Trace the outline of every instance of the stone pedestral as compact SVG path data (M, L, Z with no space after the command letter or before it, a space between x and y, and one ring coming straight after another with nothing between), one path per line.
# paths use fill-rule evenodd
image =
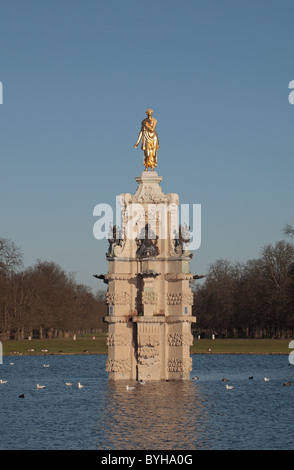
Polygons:
M162 178L155 172L144 171L137 179L138 187L134 195L127 193L120 196L122 218L120 236L111 238L107 257L109 265L109 271L105 278L108 283L107 301L108 307L108 316L104 318L108 325L108 333L107 340L108 350L107 369L110 379L117 380L183 380L188 379L191 368L190 346L192 345L191 323L197 320L192 315L193 294L189 286L193 276L189 271L191 256L181 235L173 236L178 229L177 217L179 201L178 194L164 194L160 186Z

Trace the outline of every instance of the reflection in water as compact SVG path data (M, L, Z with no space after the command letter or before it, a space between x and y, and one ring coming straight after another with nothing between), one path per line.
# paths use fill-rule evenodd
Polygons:
M99 417L97 436L97 448L104 449L137 449L144 450L165 449L186 450L209 448L208 444L205 440L206 432L208 425L208 416L205 406L205 400L199 393L197 385L190 381L176 382L168 382L156 381L148 382L144 385L137 383L134 390L127 391L125 382L110 382L106 384L102 414Z

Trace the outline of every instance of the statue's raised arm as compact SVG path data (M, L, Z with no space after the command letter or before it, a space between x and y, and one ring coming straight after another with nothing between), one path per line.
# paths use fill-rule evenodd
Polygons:
M145 167L146 172L150 167L152 171L157 165L157 152L159 148L159 141L158 136L156 130L157 120L153 116L153 109L148 108L146 112L147 116L142 122L141 128L135 147L136 148L141 140L142 140L141 148L144 152L144 158L143 163Z

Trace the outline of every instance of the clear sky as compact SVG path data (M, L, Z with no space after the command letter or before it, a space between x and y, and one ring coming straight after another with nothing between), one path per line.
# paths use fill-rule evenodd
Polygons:
M106 252L108 245L107 240L97 241L93 235L93 208L100 203L115 204L115 195L126 192L134 193L137 186L135 179L143 170L141 149L134 147L147 107L153 108L160 142L157 172L162 178L162 191L179 193L181 203L202 204L202 241L200 249L195 251L191 267L192 273L205 274L209 265L220 258L242 262L259 256L261 247L283 238L282 230L286 223L294 224L294 106L289 103L289 82L294 79L294 0L154 0L0 0L0 80L3 86L3 102L0 106L0 236L14 241L23 250L25 266L31 266L38 259L56 262L68 272L76 272L76 280L97 289L106 286L91 275L107 272Z

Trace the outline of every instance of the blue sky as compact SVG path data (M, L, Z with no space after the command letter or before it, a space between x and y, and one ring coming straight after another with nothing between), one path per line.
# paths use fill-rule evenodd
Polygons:
M293 29L294 4L293 0L151 0L147 2L135 0L2 0L0 8L0 80L3 86L3 102L0 106L0 237L9 238L23 249L25 266L33 265L37 259L55 261L68 272L76 272L76 280L96 289L106 287L92 278L92 273L107 273L107 241L97 241L93 235L93 208L100 203L115 204L115 195L126 192L134 193L137 186L135 179L143 170L141 149L133 149L147 107L153 107L160 143L157 172L162 178L162 191L179 193L181 203L202 204L202 241L200 249L195 251L191 267L192 273L205 274L209 265L220 258L236 261L244 261L259 256L261 247L283 238L282 230L286 223L294 223L294 196L293 185L294 163L294 106L289 103L289 81L294 80Z

